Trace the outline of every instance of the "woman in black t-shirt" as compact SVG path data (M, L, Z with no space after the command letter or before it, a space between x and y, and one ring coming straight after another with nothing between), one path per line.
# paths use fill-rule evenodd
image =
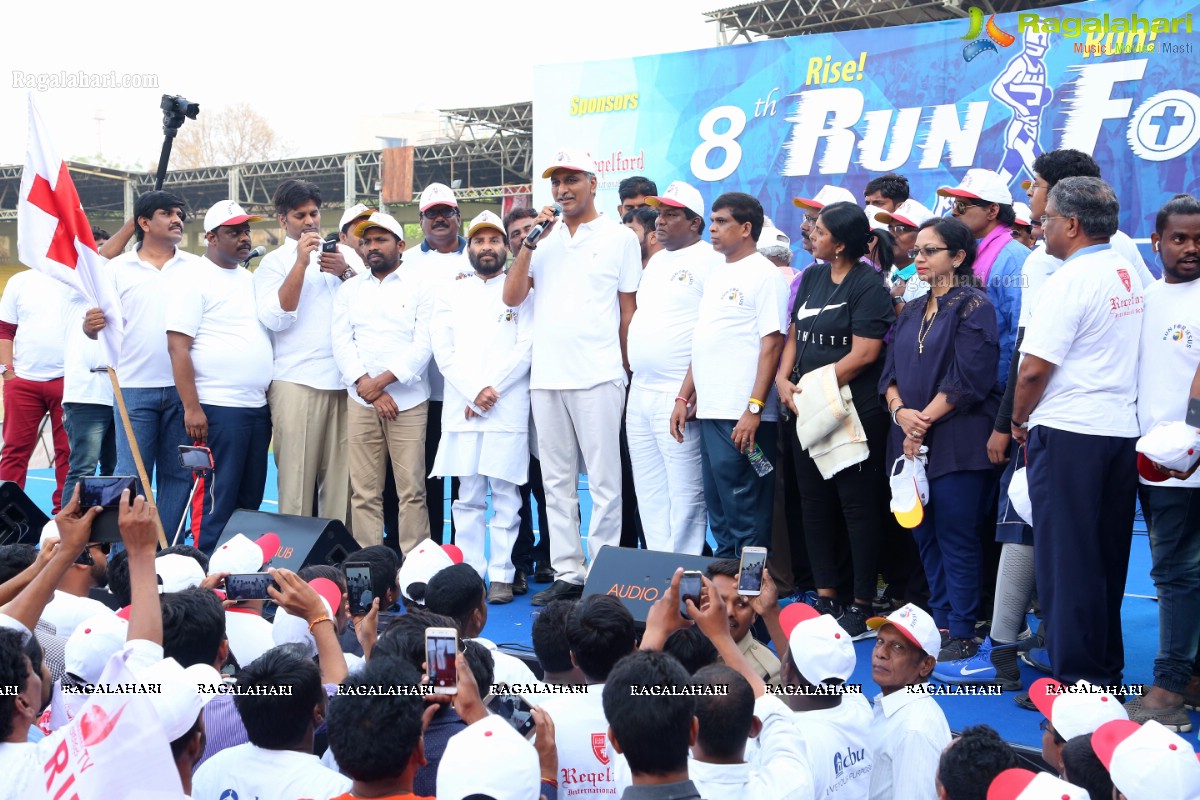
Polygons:
M818 594L817 611L833 615L856 641L874 635L866 626L874 596L886 507L884 455L889 421L876 390L884 362L884 338L895 318L891 298L880 273L862 260L875 236L862 209L850 202L825 205L812 228L813 255L821 262L808 267L801 276L776 385L782 400L795 415L793 396L800 376L833 363L839 386L850 386L854 405L868 439L869 458L824 480L814 460L792 440L807 544ZM854 604L841 608L836 587L845 584L838 570L841 530L848 532L853 566ZM876 250L884 276L891 268L891 250L882 247Z

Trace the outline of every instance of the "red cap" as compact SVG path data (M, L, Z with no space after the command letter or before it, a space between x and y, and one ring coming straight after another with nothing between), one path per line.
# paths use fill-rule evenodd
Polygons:
M264 565L272 559L278 552L281 546L281 542L279 536L273 532L267 532L258 538L255 542L263 552L263 563Z
M780 610L780 624L786 636L790 636L795 627L802 622L821 616L814 607L802 602L794 602Z
M457 545L451 544L444 544L440 546L450 558L453 563L456 564L463 563L464 557L462 551Z
M1170 476L1160 471L1154 464L1154 462L1142 453L1137 453L1137 468L1140 476L1150 482L1162 482L1168 480Z
M330 609L336 614L342 602L342 593L339 587L332 581L326 578L317 577L308 582L311 587L324 599L328 602Z

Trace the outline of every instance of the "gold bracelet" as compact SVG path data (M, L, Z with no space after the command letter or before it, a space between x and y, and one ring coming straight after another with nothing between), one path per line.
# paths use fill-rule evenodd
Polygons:
M328 622L333 623L333 621L330 617L326 615L322 615L316 619L311 622L308 626L308 630L310 634L313 632L313 628L318 624L322 622Z

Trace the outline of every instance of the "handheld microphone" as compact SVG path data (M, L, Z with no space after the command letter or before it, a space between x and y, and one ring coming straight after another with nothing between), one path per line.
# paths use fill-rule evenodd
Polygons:
M242 267L248 267L249 264L253 259L263 257L266 253L266 248L262 246L258 246L252 249L246 258L240 262Z
M562 212L562 205L556 202L552 205L554 218L547 223L540 223L532 228L527 235L525 242L530 245L535 245L539 239L555 222Z

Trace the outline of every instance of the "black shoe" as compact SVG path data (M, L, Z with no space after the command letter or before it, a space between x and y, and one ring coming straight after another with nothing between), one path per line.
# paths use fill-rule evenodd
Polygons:
M534 582L539 584L550 583L555 580L555 573L549 564L543 563L539 563L536 567L533 578Z
M564 599L577 599L581 597L583 592L583 586L556 579L551 587L534 595L531 600L531 604L537 606L546 605L555 600Z
M938 663L957 661L973 658L979 652L979 645L974 639L952 638L941 649L938 659Z
M865 621L872 616L870 607L852 604L844 607L842 616L838 621L841 626L851 637L853 641L859 641L870 638L874 638L877 634L876 630L869 628Z
M1014 702L1019 706L1024 709L1032 711L1039 711L1031 699L1029 694L1026 692L1022 692L1014 697Z
M514 579L511 585L513 595L525 595L528 591L528 581L525 572L519 569L515 571Z

